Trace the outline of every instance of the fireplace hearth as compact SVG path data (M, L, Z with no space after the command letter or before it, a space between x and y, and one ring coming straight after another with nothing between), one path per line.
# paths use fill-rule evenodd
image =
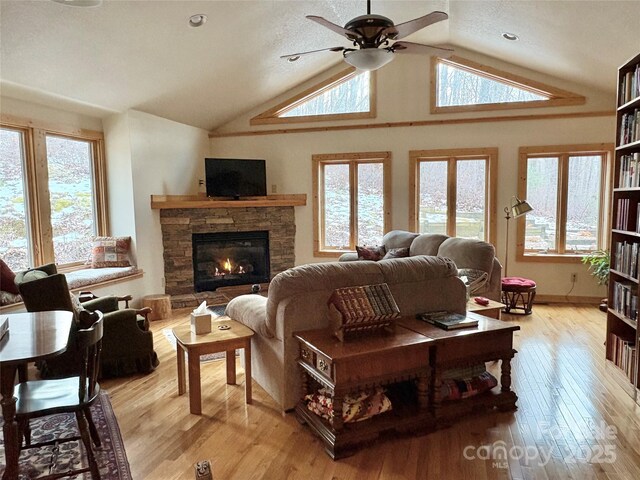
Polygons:
M242 232L194 233L192 237L194 286L196 292L213 291L220 287L268 282L270 277L269 231L264 231Z

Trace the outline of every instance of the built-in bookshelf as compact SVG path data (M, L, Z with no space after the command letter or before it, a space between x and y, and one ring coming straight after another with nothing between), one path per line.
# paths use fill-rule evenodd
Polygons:
M640 252L640 53L620 67L618 71L617 121L612 224L610 247L611 251L607 321L606 358L622 373L620 377L626 380L625 389L640 401L640 379L638 373L640 367L637 349L639 342L638 317L638 299L640 292L639 256Z

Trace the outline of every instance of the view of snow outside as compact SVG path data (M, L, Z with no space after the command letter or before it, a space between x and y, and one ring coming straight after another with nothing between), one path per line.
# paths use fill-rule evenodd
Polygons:
M349 164L325 164L324 169L324 247L346 250L350 248L350 208L351 194L349 186ZM357 165L358 170L357 193L357 245L381 245L384 227L383 184L383 163L361 163Z
M581 253L597 250L597 245L600 202L602 160L600 156L573 156L569 158L568 177L566 239L565 251L570 252ZM558 176L559 160L556 156L547 158L529 158L527 169L527 200L534 210L526 215L525 250L542 252L557 251L556 243L558 192Z
M456 162L456 206L455 219L456 229L455 236L485 240L486 231L485 224L486 182L486 161L482 159L461 159ZM448 163L445 159L441 161L421 161L419 165L419 233L432 233L447 234L447 187Z
M438 106L454 106L499 103L504 103L549 100L548 98L498 81L492 80L444 63L438 63Z
M95 235L92 181L92 156L90 143L56 136L47 136L46 141L49 196L55 262L61 264L84 261L90 257L91 249L91 237ZM30 266L30 260L26 216L26 193L24 187L23 154L21 133L8 129L0 129L0 255L12 269L17 270Z
M338 85L284 113L278 116L283 117L292 117L316 115L341 114L346 113L368 112L370 109L370 72L364 72L347 81Z

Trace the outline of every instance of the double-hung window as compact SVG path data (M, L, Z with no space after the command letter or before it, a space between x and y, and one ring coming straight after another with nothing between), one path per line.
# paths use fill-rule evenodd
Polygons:
M496 178L496 166L498 151L494 148L474 149L428 150L410 151L410 214L409 223L417 233L437 233L466 238L473 238L495 243Z
M314 191L314 255L319 256L334 256L347 251L354 251L357 245L381 245L382 237L390 227L390 166L391 156L390 152L355 153L312 155Z
M91 236L107 234L107 224L102 134L98 132L80 131L36 127L26 121L3 121L0 128L0 256L12 269L22 269L32 266L52 262L63 268L78 265L86 261L91 252Z
M540 260L546 258L563 257L579 261L582 255L605 247L606 241L606 218L609 206L607 201L610 182L610 164L612 145L596 144L520 148L519 173L520 182L518 192L520 198L525 198L534 209L518 221L518 255L519 259Z

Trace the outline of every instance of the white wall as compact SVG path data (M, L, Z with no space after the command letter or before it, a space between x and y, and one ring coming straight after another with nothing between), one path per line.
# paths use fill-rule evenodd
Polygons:
M4 115L11 115L22 118L36 120L50 124L57 125L63 125L75 128L80 128L97 131L103 131L102 122L100 118L82 114L60 108L49 107L39 104L13 98L2 96L0 99L0 112Z
M277 184L278 193L307 193L307 207L296 207L296 264L325 261L313 256L312 236L312 181L311 154L388 150L392 152L392 229L408 229L409 183L409 151L421 149L497 147L499 151L498 168L498 218L497 255L504 264L506 223L501 212L517 192L517 173L518 147L527 146L614 142L615 120L612 115L601 117L523 121L489 122L398 128L369 129L322 132L211 138L211 155L232 156L267 159L268 185ZM413 58L395 62L378 71L378 117L370 122L404 121L486 116L487 113L436 115L430 114L428 104L429 67ZM596 284L583 265L515 262L516 224L512 222L510 233L509 273L535 279L538 283L538 294L565 295L571 290L570 274L577 273L577 282L570 296L604 296L606 292ZM587 96L587 104L579 107L565 107L489 112L488 115L525 115L583 111L613 111L614 100L612 95L567 84L474 55L463 55L468 58L579 93ZM238 118L218 131L225 132L269 129L274 127L249 127L249 119L296 92L292 92ZM318 123L285 126L291 128L323 125ZM320 79L316 79L299 88L306 88Z

